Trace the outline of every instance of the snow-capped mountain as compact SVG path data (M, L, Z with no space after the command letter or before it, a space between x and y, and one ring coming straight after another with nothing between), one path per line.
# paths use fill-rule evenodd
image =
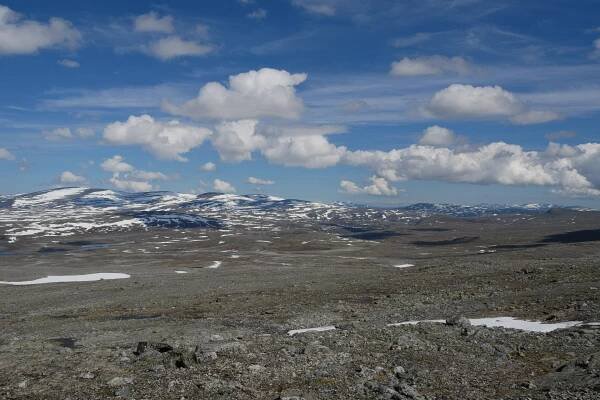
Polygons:
M547 205L503 206L495 205L462 206L458 205L421 203L392 209L377 208L337 203L329 204L255 194L251 195L240 195L216 193L206 193L198 195L167 192L128 193L102 189L78 188L61 188L32 193L0 197L0 232L12 242L21 237L34 236L62 236L89 231L98 231L102 232L119 230L146 229L153 227L184 228L214 228L233 227L262 230L275 228L280 225L297 223L329 225L336 224L364 225L379 222L402 222L409 223L436 214L459 217L523 213L538 213L548 211L553 206Z
M474 217L486 215L502 215L511 214L538 213L545 212L557 206L549 204L543 204L533 203L521 205L508 205L490 204L468 205L459 205L440 203L442 204L426 203L417 203L401 209L429 216L437 214L458 217Z

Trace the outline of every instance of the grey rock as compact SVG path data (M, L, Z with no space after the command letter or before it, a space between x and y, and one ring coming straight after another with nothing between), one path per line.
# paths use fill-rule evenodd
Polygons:
M131 391L130 387L126 386L123 386L116 390L114 394L115 394L116 397L127 398L129 398L131 395Z
M253 374L257 374L261 373L267 369L264 366L256 364L255 364L248 366L248 370Z
M133 379L126 377L115 377L113 378L107 382L108 386L112 387L116 387L128 385L133 383Z
M284 389L280 394L278 400L304 400L303 394L301 390L297 389Z
M405 369L401 366L398 366L394 367L393 371L396 377L400 379L400 378L404 377L406 373Z
M463 327L461 328L471 327L471 325L470 320L463 316L453 316L451 317L446 319L446 325L452 326Z
M94 379L96 375L90 372L86 372L81 374L78 376L82 379Z

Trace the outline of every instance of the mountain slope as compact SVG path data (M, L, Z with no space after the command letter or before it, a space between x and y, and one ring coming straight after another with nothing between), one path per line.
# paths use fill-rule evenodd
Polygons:
M532 214L546 212L551 209L550 205L526 205L522 206L480 205L473 206L421 203L405 207L383 209L339 203L328 204L294 199L285 199L261 194L241 195L214 193L206 193L198 195L176 193L163 191L139 193L128 193L104 189L72 188L55 189L0 198L0 228L9 241L16 241L18 237L35 235L64 236L87 231L107 232L117 230L146 229L154 227L175 228L196 228L217 229L225 227L236 227L246 229L275 229L282 224L306 223L328 225L344 224L349 225L365 225L380 222L401 222L410 223L434 215L442 215L456 217L475 217L489 215L516 214Z

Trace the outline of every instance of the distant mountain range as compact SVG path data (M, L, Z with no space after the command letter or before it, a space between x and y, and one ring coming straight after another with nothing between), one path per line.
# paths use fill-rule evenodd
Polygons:
M0 197L0 231L10 243L21 237L42 235L61 236L90 231L106 231L140 229L152 227L183 228L209 228L242 227L246 229L275 229L282 224L302 223L359 225L380 222L401 222L410 223L434 215L454 217L475 217L514 214L540 214L557 207L547 204L505 205L461 205L420 203L398 208L380 208L342 203L329 204L293 199L285 199L261 194L241 195L216 193L186 194L162 191L139 193L129 193L103 189L77 188L60 188L26 194Z

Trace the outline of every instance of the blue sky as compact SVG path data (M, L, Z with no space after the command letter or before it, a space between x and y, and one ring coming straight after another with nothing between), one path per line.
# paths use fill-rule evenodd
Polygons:
M131 190L146 190L263 192L286 197L390 205L418 202L499 203L546 202L600 207L600 14L599 1L543 1L427 0L423 1L361 0L245 0L148 2L144 1L0 1L0 184L2 193L27 192L57 186L84 186Z

